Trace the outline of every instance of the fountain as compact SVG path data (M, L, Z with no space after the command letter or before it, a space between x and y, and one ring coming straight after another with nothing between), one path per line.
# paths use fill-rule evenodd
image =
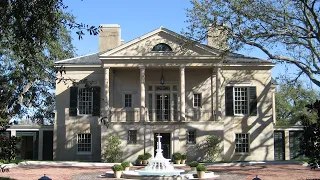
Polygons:
M156 153L155 157L150 160L149 159L149 164L142 170L123 172L123 177L128 178L149 179L157 178L158 179L182 179L182 178L179 173L183 173L185 170L178 169L174 169L174 167L170 164L169 159L165 159L163 156L161 146L161 140L160 140L162 136L158 135L157 138L158 139Z

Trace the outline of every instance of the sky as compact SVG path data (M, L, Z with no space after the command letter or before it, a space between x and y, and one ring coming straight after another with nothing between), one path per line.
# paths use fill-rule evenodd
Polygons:
M159 1L149 0L71 0L63 2L69 7L67 11L71 13L75 16L78 23L82 23L90 25L98 26L101 24L119 24L121 28L121 38L126 42L137 38L162 26L175 32L179 33L189 25L184 21L187 20L186 13L186 8L192 8L191 4L189 0L163 0ZM84 55L98 52L98 36L85 35L82 40L79 40L77 34L72 33L73 40L73 44L76 48L76 55ZM258 50L247 50L245 51L240 51L239 53L250 56L266 59L268 57ZM284 65L276 65L272 71L272 77L276 78L280 74L284 73Z

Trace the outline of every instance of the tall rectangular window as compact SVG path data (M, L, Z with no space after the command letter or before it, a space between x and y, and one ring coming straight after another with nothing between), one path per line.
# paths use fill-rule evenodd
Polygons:
M124 107L132 107L132 94L124 94Z
M188 130L187 133L187 144L196 144L196 130Z
M248 114L248 88L246 87L234 87L234 113L237 114Z
M137 130L129 130L128 133L128 144L137 144Z
M77 151L80 153L91 153L91 134L89 133L86 133L82 134L78 134L77 137Z
M249 134L242 133L239 133L235 134L235 153L249 153Z
M199 93L195 94L193 96L193 107L201 107L201 94Z
M78 97L78 114L83 115L88 115L92 114L93 110L93 93L92 89L88 88L79 88Z

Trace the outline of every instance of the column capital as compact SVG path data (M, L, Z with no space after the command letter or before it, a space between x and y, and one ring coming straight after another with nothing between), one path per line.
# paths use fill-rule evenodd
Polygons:
M185 71L185 66L181 66L179 67L181 71Z
M147 68L143 65L139 66L139 69L145 69Z
M102 67L105 69L110 69L110 67L108 66L103 65Z

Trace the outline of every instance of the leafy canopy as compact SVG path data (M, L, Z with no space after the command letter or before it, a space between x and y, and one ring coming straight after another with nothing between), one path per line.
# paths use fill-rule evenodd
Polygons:
M303 120L307 120L311 122L315 122L317 118L316 113L307 109L306 105L313 103L315 99L319 99L319 95L316 91L305 86L302 81L293 82L287 79L282 79L279 83L278 89L276 93L276 107L277 121L277 125L294 125L300 122L300 125Z
M299 70L297 77L304 73L314 83L320 87L320 5L319 0L259 0L239 0L235 1L215 0L191 0L193 7L187 10L187 22L189 25L185 35L188 37L198 41L204 41L208 36L208 29L219 29L221 33L209 33L210 38L223 35L227 36L229 48L228 50L238 50L242 48L253 47L259 49L275 62L282 62L295 65Z
M26 112L32 110L31 117L33 120L42 122L48 118L52 120L52 113L54 109L54 104L55 70L53 64L56 60L72 57L74 53L69 30L75 29L80 39L84 34L83 30L87 30L91 34L98 34L98 28L76 23L73 16L66 12L68 8L64 5L62 0L5 0L0 2L0 14L1 18L0 23L0 99L0 129L5 130L8 126L8 121L15 117L24 117Z

